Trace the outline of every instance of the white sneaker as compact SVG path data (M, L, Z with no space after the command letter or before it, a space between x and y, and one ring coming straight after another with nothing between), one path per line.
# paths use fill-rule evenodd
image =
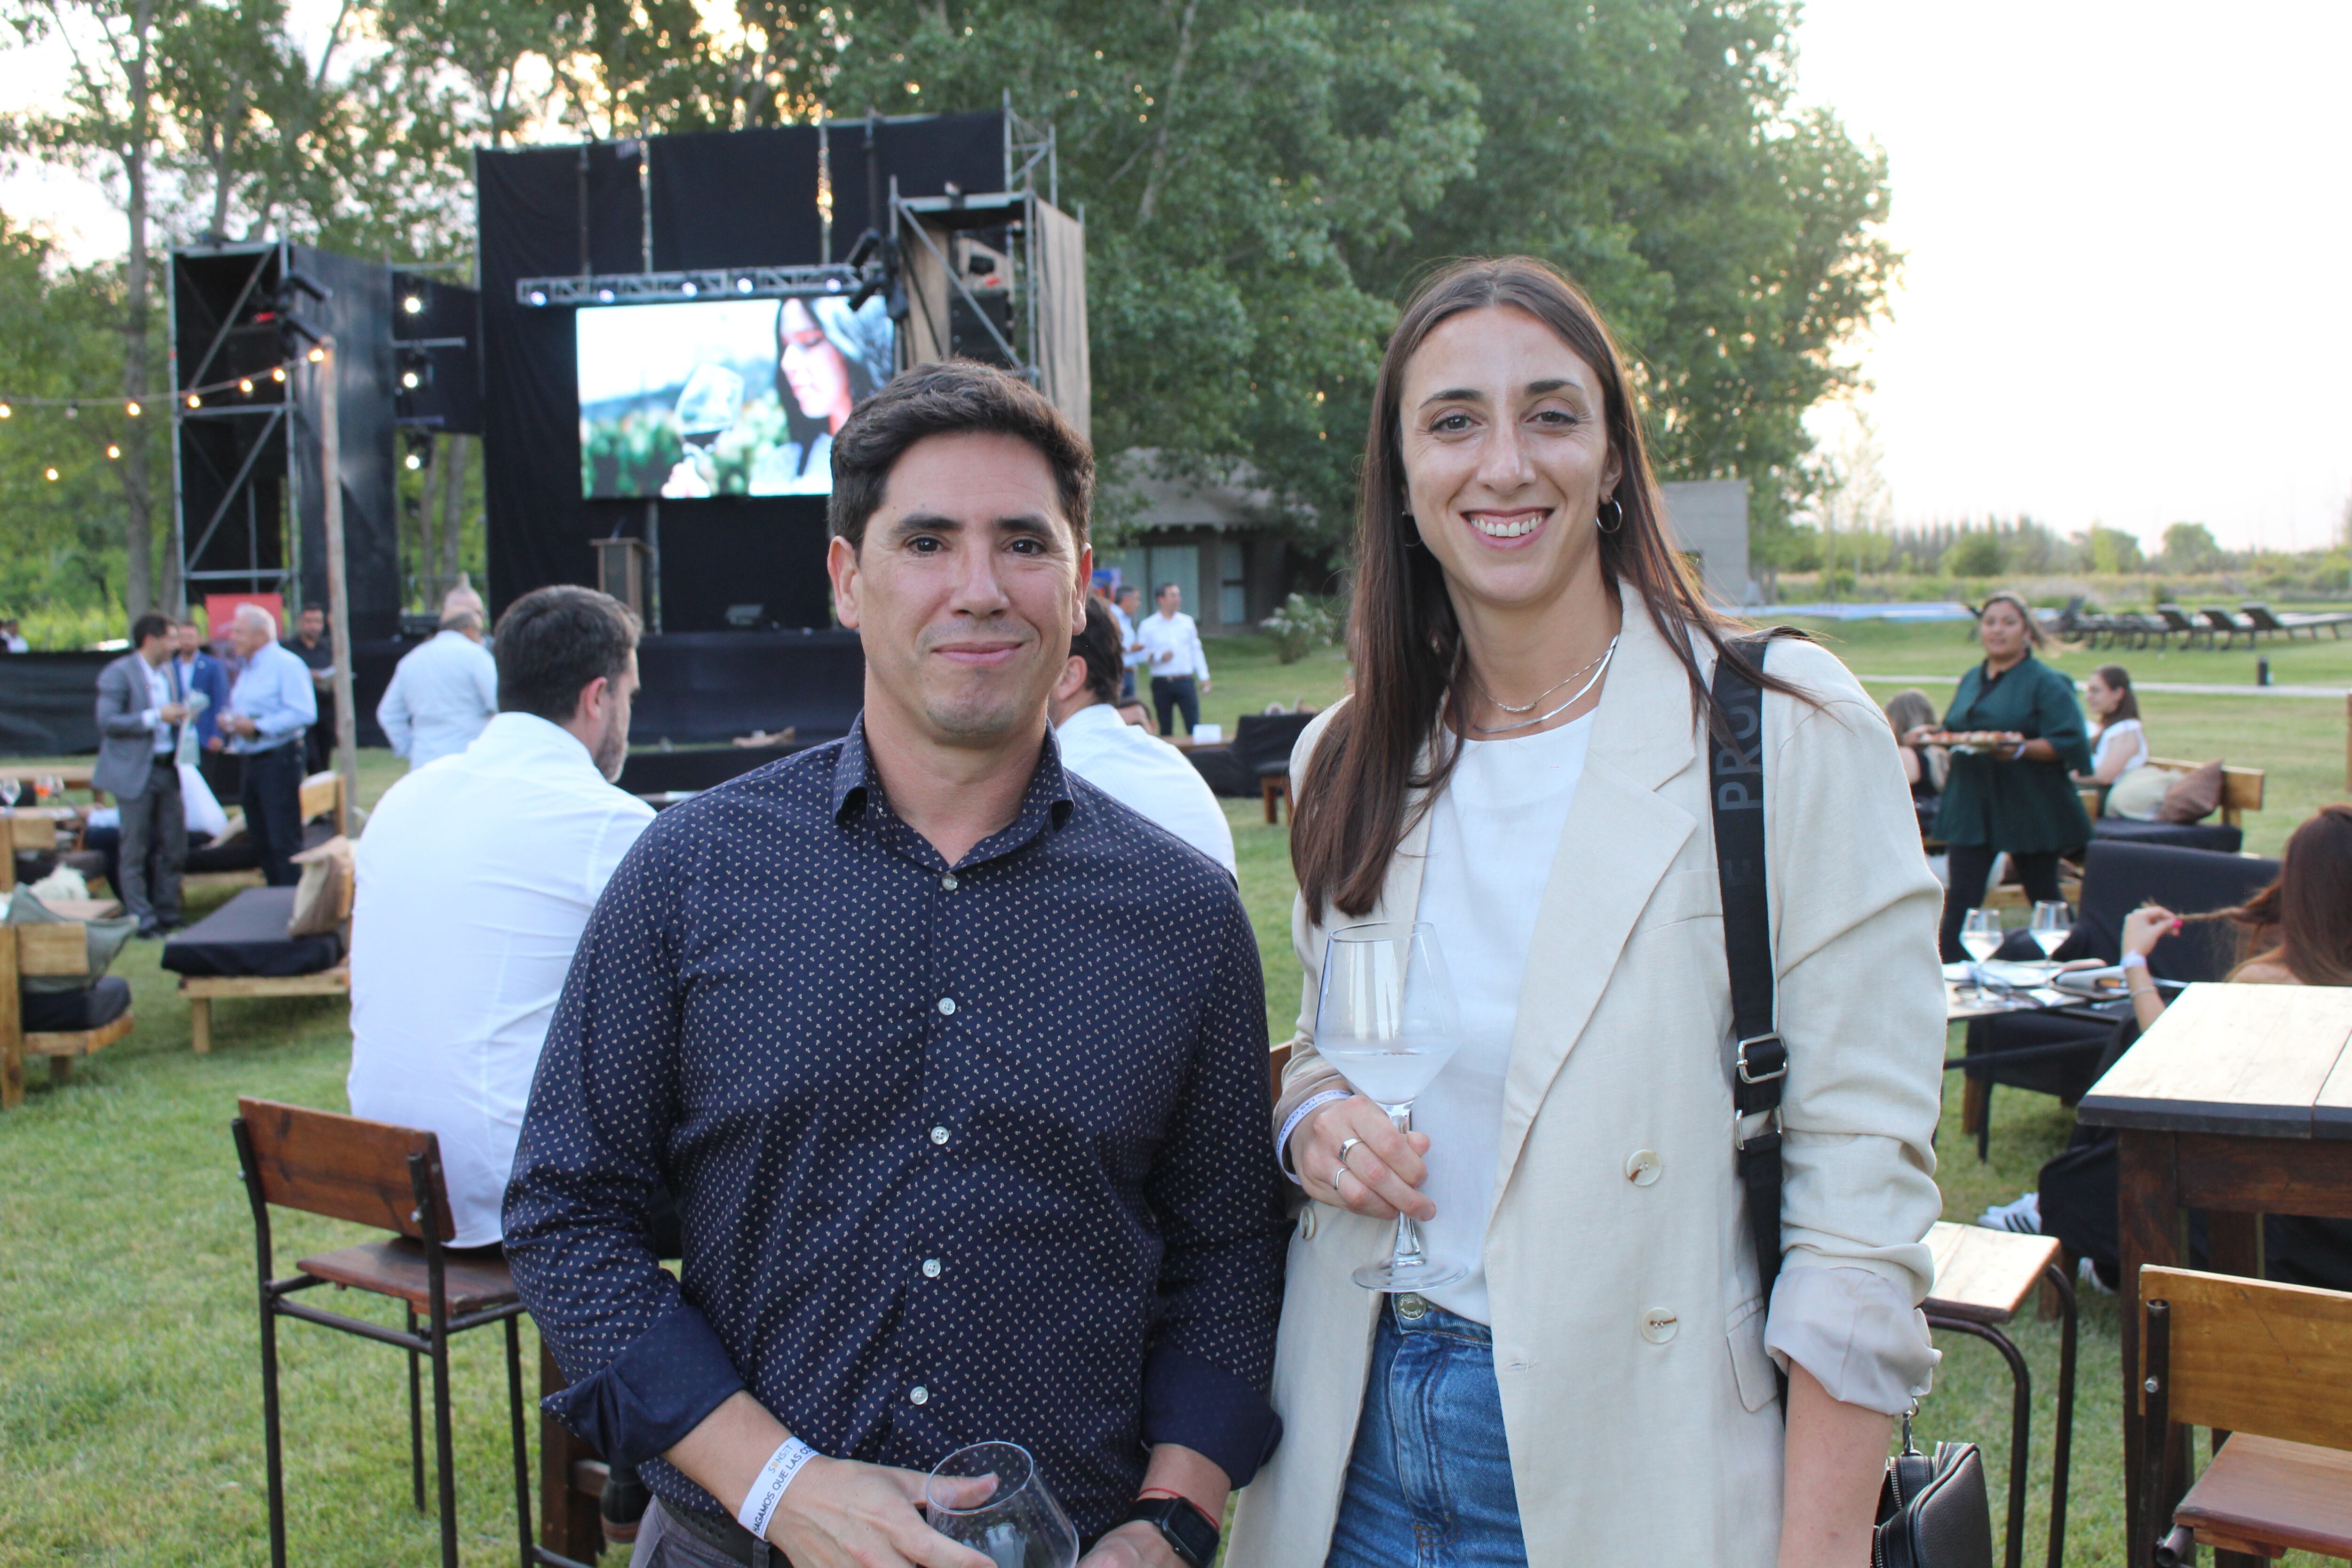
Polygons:
M2086 1257L2078 1259L2078 1277L2081 1281L2103 1294L2111 1296L2116 1294L2098 1276L2092 1259Z
M2040 1234L2038 1205L2038 1192L2028 1192L2011 1204L1991 1207L1983 1212L1976 1222L1979 1226L2021 1234Z

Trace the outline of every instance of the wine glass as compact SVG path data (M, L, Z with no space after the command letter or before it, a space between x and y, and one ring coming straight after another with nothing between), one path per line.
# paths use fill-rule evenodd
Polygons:
M2000 948L2004 935L1999 911L1981 908L1966 911L1958 938L1960 944L1971 958L1971 983L1979 997L1986 995L1980 966Z
M0 778L0 807L14 809L21 793L21 781L13 774Z
M2071 909L2063 900L2040 900L2034 905L2029 934L2048 961L2072 932L2073 918Z
M1409 1130L1411 1105L1454 1056L1461 1038L1457 1004L1434 928L1427 922L1391 921L1360 924L1333 931L1325 948L1317 1018L1316 1047L1352 1085L1383 1108L1399 1131ZM1401 1211L1391 1258L1355 1269L1353 1279L1366 1289L1391 1293L1428 1291L1468 1278L1467 1266L1426 1255L1416 1223Z
M932 1470L926 1483L926 1518L934 1531L990 1558L995 1568L1076 1568L1079 1543L1070 1521L1049 1490L1031 1455L1018 1443L982 1442L955 1451Z

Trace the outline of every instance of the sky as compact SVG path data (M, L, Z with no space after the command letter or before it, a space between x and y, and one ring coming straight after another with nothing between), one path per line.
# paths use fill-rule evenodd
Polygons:
M1915 0L1808 0L1799 33L1799 100L1832 107L1858 137L1875 139L1889 155L1893 189L1889 236L1908 258L1887 320L1856 348L1870 389L1853 405L1873 430L1892 520L1901 524L2028 514L2070 534L2100 522L2157 542L2168 522L2200 521L2228 547L2312 548L2336 538L2352 495L2352 136L2344 63L2352 58L2352 5L2344 0L2242 0L2227 7L2158 0L1981 0L1962 7ZM119 250L121 221L78 177L23 171L0 179L0 209L47 224L80 256ZM315 52L335 11L333 0L293 0L294 25ZM1830 446L1853 444L1852 414L1837 408L1813 421ZM32 68L0 80L2 108L57 72Z
M1891 238L1908 257L1892 313L1860 355L1895 519L1902 523L2027 513L2069 533L2100 521L2155 542L2170 521L2203 521L2227 547L2311 548L2335 538L2352 491L2352 127L2344 63L2352 58L2352 4L2277 0L2191 5L2170 0L1976 0L1963 7L1906 0L1809 0L1798 37L1801 100L1832 106L1857 137L1876 138L1891 160Z

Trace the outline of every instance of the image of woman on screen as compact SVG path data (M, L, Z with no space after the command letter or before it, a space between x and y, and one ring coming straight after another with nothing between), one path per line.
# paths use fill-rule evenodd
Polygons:
M784 418L785 440L757 451L752 460L749 489L753 495L830 493L830 443L856 404L871 395L891 373L892 330L878 300L861 311L852 311L845 299L822 296L783 300L776 320L777 358L776 390Z

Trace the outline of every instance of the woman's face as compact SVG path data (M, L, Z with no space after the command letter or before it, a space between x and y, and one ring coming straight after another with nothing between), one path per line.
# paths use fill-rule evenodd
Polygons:
M2104 718L2112 713L2118 694L2104 681L2096 673L2086 679L2084 689L2084 700L2086 705L2094 715Z
M1979 639L1987 656L1996 661L2010 661L2021 657L2027 642L2025 625L2016 606L2006 601L1997 601L1986 608L1979 621Z
M836 432L850 411L851 400L847 367L840 352L825 335L803 301L795 299L783 302L781 332L783 342L779 366L803 416L828 419Z
M1402 376L1402 452L1409 509L1421 540L1437 559L1455 596L1503 607L1541 605L1559 599L1580 572L1595 569L1598 559L1597 513L1603 495L1614 490L1622 467L1607 438L1602 384L1595 370L1536 318L1514 307L1489 307L1457 314L1433 330L1412 354Z

